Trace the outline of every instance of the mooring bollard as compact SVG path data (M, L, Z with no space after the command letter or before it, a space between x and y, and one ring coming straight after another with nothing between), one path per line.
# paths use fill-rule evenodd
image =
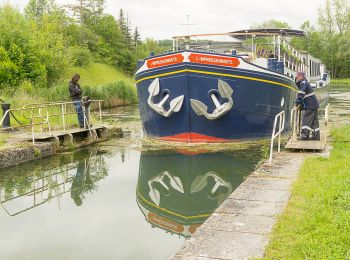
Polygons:
M2 128L7 128L11 127L10 120L10 113L5 113L9 110L10 110L10 104L6 103L2 104L1 103L1 107L3 111L3 117L6 114L6 115L2 123Z

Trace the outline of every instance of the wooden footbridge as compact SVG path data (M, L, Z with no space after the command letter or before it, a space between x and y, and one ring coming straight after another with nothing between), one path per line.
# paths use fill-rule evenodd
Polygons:
M16 140L28 141L29 139L34 144L37 142L54 142L60 145L65 146L76 142L89 141L91 142L107 138L108 134L108 128L102 124L102 115L101 104L104 100L92 100L91 106L83 106L84 128L75 128L67 124L67 116L70 115L76 116L76 112L74 106L74 102L54 102L31 104L25 104L22 108L14 109L9 109L5 112L3 117L0 122L4 129L16 130L21 129L30 129L30 132L26 131L16 135ZM97 111L99 119L98 122L92 122L91 111ZM11 114L18 123L14 126L10 127L10 118ZM23 121L21 124L14 114L14 112ZM53 122L55 122L55 126L52 128ZM7 122L5 128L3 122ZM59 120L54 120L55 117L60 119Z

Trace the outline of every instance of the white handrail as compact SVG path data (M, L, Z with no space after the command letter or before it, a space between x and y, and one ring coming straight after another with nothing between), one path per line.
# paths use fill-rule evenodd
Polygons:
M50 102L27 104L21 108L17 109L10 109L5 112L3 116L0 120L0 127L8 114L17 111L22 112L22 116L27 119L30 120L30 124L17 127L31 127L31 131L33 144L35 144L35 125L43 125L47 124L48 126L49 134L51 135L50 117L58 116L62 117L62 127L65 132L66 128L66 115L72 114L76 114L76 112L67 112L66 109L67 104L74 104L74 102L68 101L70 102L61 101L57 102ZM84 112L83 110L84 120L84 127L85 125L92 136L93 136L92 130L90 124L86 115L86 112L90 115L90 106L87 112L83 106ZM102 108L101 104L104 100L91 100L91 104L92 103L98 102L99 115L101 124L102 122ZM55 114L50 114L47 108L55 106L60 107L61 113ZM42 115L42 109L46 109L46 115ZM31 112L30 116L25 115L26 110ZM43 121L36 123L34 119L39 119ZM34 110L38 112L35 116Z
M271 139L270 152L269 164L271 165L272 164L273 148L274 140L277 136L278 138L278 152L280 152L281 140L281 134L284 130L285 126L285 111L281 111L280 113L275 116L274 124L273 129L272 135ZM279 122L278 127L278 131L276 134L276 130L277 122Z
M293 108L291 111L290 124L292 127L292 135L291 139L292 141L296 141L297 135L298 134L300 133L300 124L301 114L301 110L297 108Z

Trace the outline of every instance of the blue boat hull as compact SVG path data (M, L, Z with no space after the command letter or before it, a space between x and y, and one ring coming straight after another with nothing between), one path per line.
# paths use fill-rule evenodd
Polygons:
M264 71L259 67L257 71L237 68L229 68L220 66L186 63L182 63L144 71L136 75L137 88L139 100L139 105L143 128L145 136L166 140L188 142L227 142L245 139L266 137L271 135L275 116L281 111L286 110L286 130L290 129L289 120L290 111L293 107L297 89L292 79L282 75L271 74L268 70ZM208 113L212 113L216 107L210 96L218 87L218 80L226 82L233 91L232 97L233 101L233 106L226 114L214 120L210 120L196 113L191 105L191 99L199 100L208 107ZM154 111L147 102L150 95L149 87L155 79L159 79L160 93L152 98L152 102L159 103L165 94L169 94L169 98L164 104L164 110L169 109L171 100L184 94L183 104L179 111L166 117ZM217 95L220 103L224 103L227 99Z

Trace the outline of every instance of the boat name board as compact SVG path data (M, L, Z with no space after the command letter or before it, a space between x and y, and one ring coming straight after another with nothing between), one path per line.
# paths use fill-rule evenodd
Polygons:
M184 229L183 225L177 223L170 220L168 220L151 212L149 212L148 215L148 220L152 223L173 231L178 233L182 233L184 230Z
M147 67L150 68L156 68L164 66L178 64L178 63L182 63L184 60L184 56L180 54L175 54L177 55L171 55L169 56L152 59L147 61Z
M239 59L235 57L228 57L212 55L203 54L195 53L190 53L190 55L177 54L165 56L166 57L160 57L147 60L147 68L150 69L157 68L165 66L178 64L184 62L188 62L208 65L212 65L230 67L239 67L240 63Z
M238 59L234 57L226 57L220 56L222 57L212 55L208 55L202 54L193 53L189 55L189 58L190 62L203 64L212 65L222 66L235 67L239 66L240 62L239 59Z

